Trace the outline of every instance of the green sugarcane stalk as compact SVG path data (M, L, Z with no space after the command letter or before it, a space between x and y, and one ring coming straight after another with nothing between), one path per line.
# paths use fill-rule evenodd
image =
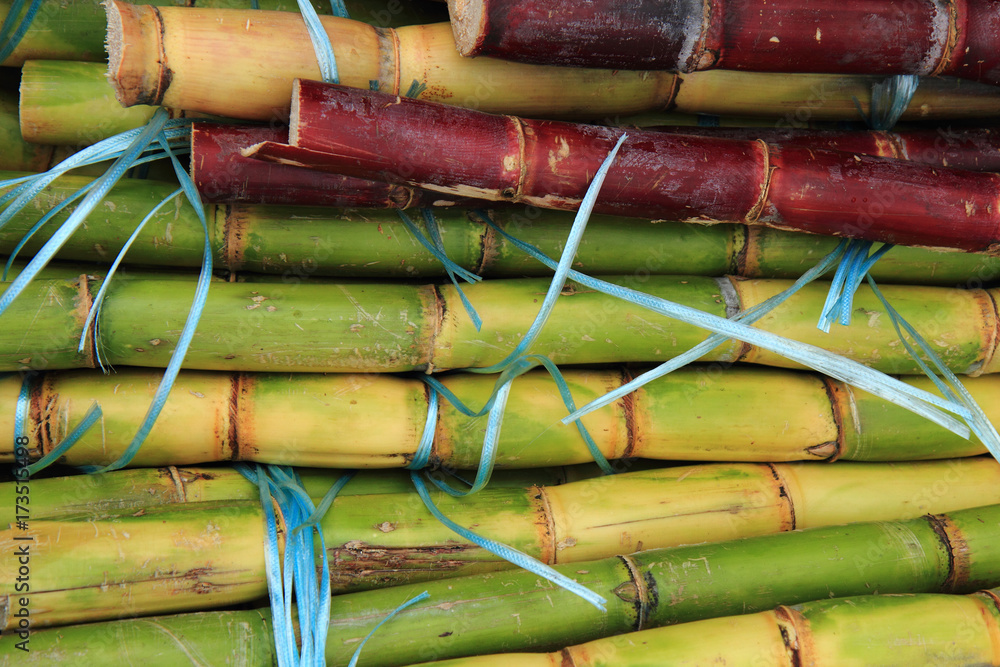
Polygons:
M396 607L426 590L430 597L407 608L376 632L363 649L362 660L387 667L500 651L550 650L621 633L715 617L750 613L827 598L896 593L970 592L1000 584L1000 507L990 506L905 521L865 523L792 532L707 545L686 546L555 567L608 599L607 611L600 611L577 596L523 571L503 572L341 595L334 600L326 657L330 665L346 665L361 639ZM47 659L57 649L85 659L92 637L121 637L128 627L148 621L127 621L116 624L90 624L86 637L77 629L42 630L32 635L32 656ZM240 647L228 633L206 623L204 631L193 630L183 637L188 650L204 643L238 652ZM13 647L17 637L6 633L0 640L0 659L25 658ZM95 656L107 648L98 640ZM173 623L190 617L178 616L166 622Z
M99 63L51 60L30 60L23 64L19 103L21 136L27 141L44 144L89 145L128 130L144 126L156 111L155 107L139 105L125 109L118 103L106 78L106 67Z
M44 0L36 17L16 49L1 65L20 66L27 60L37 59L102 62L108 58L105 49L106 16L100 2L93 0ZM357 20L383 27L439 20L443 13L433 7L423 7L418 3L371 3L364 0L346 0L345 4L350 14ZM250 0L201 0L198 7L235 8L248 9L252 6ZM295 0L259 0L260 9L280 11L299 11ZM331 14L330 3L326 0L313 0L311 4L322 14ZM145 4L157 6L186 6L182 0L153 0ZM11 0L0 0L0 21L7 17L11 4Z
M270 608L257 610L237 611L219 611L65 627L50 631L32 630L22 638L16 632L4 633L0 638L4 651L0 658L0 666L11 667L18 665L48 665L59 664L66 659L67 651L75 652L83 649L87 665L118 665L125 659L150 667L173 667L194 661L207 667L238 664L242 667L272 667L278 663L274 648L274 632ZM207 635L227 638L216 643L204 643L201 638Z
M557 667L568 665L575 667L644 667L654 665L772 665L778 667L792 667L796 665L880 665L885 667L993 665L997 663L996 637L1000 629L999 591L995 589L965 596L945 595L872 595L814 601L750 615L703 620L602 639L547 654L508 653L423 663L427 667Z
M220 283L213 286L184 363L190 369L299 372L376 372L435 371L489 366L501 361L514 350L531 324L548 286L546 279L490 280L465 287L465 294L485 322L477 332L453 285ZM546 325L530 349L560 364L660 362L674 357L709 337L706 331L568 282ZM0 322L0 371L96 367L92 336L86 335L87 349L76 351L98 282L81 278L78 282L35 281L27 286ZM965 375L1000 371L993 290L971 290L910 286L884 286L883 293L896 310L917 329L949 368ZM98 342L102 358L112 365L166 367L191 306L195 284L150 280L114 282L107 292L99 318ZM756 327L829 350L888 373L911 374L922 372L899 338L882 304L867 286L856 292L854 322L823 334L815 326L830 286L814 282L757 322ZM748 308L790 287L788 281L664 276L612 277L612 281L722 318ZM707 361L741 361L783 367L797 366L779 355L731 340L701 358Z
M889 464L786 465L718 464L636 472L550 487L533 486L525 489L486 489L464 500L436 492L435 504L454 521L549 564L581 562L631 552L701 542L720 542L737 538L865 520L897 520L1000 502L1000 466L990 459L887 465ZM267 593L261 540L262 512L255 502L230 499L147 507L99 517L89 513L57 519L32 519L27 530L15 525L0 535L0 554L16 554L17 537L30 535L37 566L32 573L33 624L45 626L213 607L252 600ZM339 496L320 525L331 564L330 584L334 592L362 590L510 569L511 564L459 537L432 517L413 492L404 494ZM19 563L17 555L2 555L0 569L14 582ZM13 582L0 589L1 594L16 595ZM156 595L157 589L169 589L170 595ZM857 493L879 487L879 493Z
M165 613L231 605L265 596L264 527L259 499L170 504L141 509L119 518L69 520L29 519L27 531L14 526L0 533L0 541L15 558L4 557L2 566L5 599L0 605L5 628L15 628L18 621L10 612L21 592L28 592L35 607L31 622L37 626L74 623L86 618L114 618L141 615L148 609L162 609ZM29 590L17 590L17 580L25 543L33 560ZM128 563L130 574L123 577L116 563ZM283 549L284 533L278 538Z
M0 89L0 169L9 170L44 171L51 166L54 146L30 144L22 139L18 118L18 97L16 93Z
M86 474L31 480L27 482L32 518L37 519L104 518L128 514L165 504L249 500L259 500L259 488L230 467L194 467L180 468L170 466L162 468L139 468L99 474ZM378 470L298 469L303 486L312 499L318 502L341 476L353 472L352 480L339 492L341 496L410 493L413 488L409 473L401 470ZM514 469L496 471L490 480L490 488L522 488L533 485L554 486L599 476L602 472L594 463L554 468ZM0 526L8 527L16 522L16 505L10 504L0 507ZM0 482L0 497L16 497L18 488L25 489L25 481ZM629 469L643 469L638 461Z
M290 282L302 282L318 276L420 277L445 275L442 267L392 211L243 205L206 206L215 265L233 270L276 274ZM727 273L752 277L797 278L836 246L840 239L740 225L722 224L706 227L593 214L574 263L576 269L588 274L690 274L716 276ZM125 179L114 187L103 205L88 216L87 226L77 231L60 251L59 258L111 262L137 222L178 185ZM549 276L549 271L463 209L436 209L446 254L458 264L487 277ZM920 248L896 247L876 264L870 273L879 281L899 283L977 286L1000 279L1000 257L934 251ZM201 226L188 201L179 198L152 217L125 259L136 265L200 267L203 244ZM572 218L570 214L539 209L493 210L489 215L503 229L555 258L562 251ZM31 226L46 212L87 183L89 178L66 176L47 187L33 203L0 229L0 252L9 252ZM25 246L25 252L36 252L56 227L56 220ZM426 236L426 228L419 214L413 220ZM73 206L56 219L65 220ZM22 175L8 172L0 178Z
M721 368L697 364L670 374L582 418L602 455L630 468L637 459L705 461L771 461L822 460L891 461L948 458L983 454L986 448L976 439L967 440L890 402L814 373L750 367ZM235 374L182 371L159 419L130 465L151 467L235 460L331 468L399 468L412 462L423 433L428 411L428 391L420 379L387 375ZM95 401L101 406L103 418L59 460L70 465L106 465L120 458L138 429L162 377L160 371L124 368L109 376L93 371L45 372L32 380L24 432L29 439L27 449L32 460L47 454L75 428ZM594 459L575 426L559 423L568 411L546 371L532 371L513 382L497 447L497 468L531 468L589 462ZM450 469L471 469L479 465L487 417L469 418L445 400L439 402L431 463ZM565 371L565 379L577 405L583 405L630 380L632 373L615 369ZM490 375L458 374L443 377L443 384L474 410L485 404L496 382ZM965 385L993 423L1000 423L1000 375L966 379ZM12 433L22 379L14 375L0 378L0 432ZM930 392L935 388L928 378L907 378L907 383ZM10 447L0 452L0 461L12 463L15 455ZM332 439L329 433L352 433L351 439Z

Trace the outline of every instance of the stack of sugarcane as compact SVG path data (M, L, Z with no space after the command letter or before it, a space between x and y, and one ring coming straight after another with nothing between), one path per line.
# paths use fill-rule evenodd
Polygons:
M283 0L180 5L0 0L0 70L21 75L0 77L0 252L10 258L0 321L0 430L13 436L0 459L14 468L0 485L0 664L266 665L360 665L1000 664L1000 469L991 427L968 429L935 409L954 397L921 373L931 355L956 374L989 423L1000 424L1000 136L978 120L1000 114L1000 62L990 46L1000 15L992 4L770 3L677 2L658 13L566 1L454 0L444 5L363 0L314 4L335 56L338 83L327 83L301 9ZM81 195L112 163L97 158L49 182L36 176L109 137L161 121L162 107L185 132L163 143L184 154L200 203L185 196L169 161L135 166L98 201ZM850 302L851 323L820 330L834 268L763 313L821 259L844 250L837 236L895 244ZM880 114L870 86L896 73L926 75L897 115L916 124L889 132L811 126ZM603 162L610 165L578 248L567 236ZM194 336L184 334L205 253L215 270ZM328 564L309 563L330 590L312 591L290 564L309 544ZM851 360L838 375L812 370L817 348ZM642 385L639 381L701 344L698 361ZM577 270L561 284L530 247ZM278 490L317 510L314 532ZM743 317L756 333L708 339ZM82 226L66 239L56 229L86 210ZM552 293L555 305L540 330L533 323ZM109 268L125 248L126 276ZM55 262L30 276L56 243ZM776 335L810 344L787 351ZM900 316L925 342L900 331Z

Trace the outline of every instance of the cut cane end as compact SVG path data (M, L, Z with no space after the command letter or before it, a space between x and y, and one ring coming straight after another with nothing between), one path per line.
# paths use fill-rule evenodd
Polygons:
M300 105L299 103L301 91L301 79L294 79L292 85L292 91L290 107L289 130L289 139L288 143L291 145L298 145L299 135L299 113Z
M106 49L108 53L108 79L115 91L116 98L123 108L141 104L157 106L161 104L164 92L170 83L171 73L160 53L162 49L159 12L155 8L138 6L113 0L103 2L107 16L107 26ZM155 43L155 48L146 46Z
M475 56L479 54L483 46L487 29L485 8L483 0L448 0L448 7L456 46L460 54L467 57Z
M117 85L118 72L123 68L123 28L121 15L113 0L108 0L103 3L107 17L107 29L105 45L108 56L108 67L107 78L114 88L116 97L123 106L127 106L123 98L123 90Z

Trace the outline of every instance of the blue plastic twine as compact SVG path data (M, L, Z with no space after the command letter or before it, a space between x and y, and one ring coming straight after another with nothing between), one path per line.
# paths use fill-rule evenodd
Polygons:
M339 76L334 51L328 35L315 9L309 0L296 0L313 46L323 82L329 83L339 83ZM335 16L345 18L349 17L346 7L343 0L331 0L331 7Z
M568 406L572 405L572 397L561 375L550 360L539 355L525 354L547 320L564 285L597 197L608 171L627 135L623 134L598 169L581 204L559 263L539 311L525 336L504 360L487 368L468 370L479 373L502 373L487 404L476 416L488 411L487 426L481 458L475 481L467 491L457 491L441 480L432 480L441 489L453 496L464 496L477 492L487 484L493 470L503 415L513 379L539 364L544 365L557 381L562 395ZM607 602L604 598L528 555L475 533L451 521L434 504L417 472L411 470L411 479L426 508L441 522L468 541L577 595L602 610ZM427 423L411 467L429 460L433 433L432 420L436 420L436 412L429 409ZM424 380L431 386L433 401L439 391L467 415L472 412L437 380L429 377ZM577 424L593 454L607 472L614 472L582 424Z
M501 371L525 353L546 323L564 287L570 273L571 267L602 185L611 166L621 146L628 137L627 133L623 133L601 165L594 177L583 199L576 215L564 248L547 292L537 315L522 339L512 352L502 361L489 367L468 370L479 373L492 373Z
M971 429L996 460L1000 462L1000 434L976 401L956 376L930 347L925 340L889 303L877 286L873 278L868 275L867 280L874 293L882 303L889 315L898 336L910 354L925 373L948 399L967 409L969 413L965 418ZM937 374L927 365L903 334L902 328L937 369ZM946 382L937 377L939 373L944 376Z
M624 300L656 313L768 350L890 401L922 416L963 437L969 437L969 428L942 411L946 410L965 417L968 413L966 409L929 392L915 388L885 374L815 346L784 338L776 334L751 327L735 318L727 319L586 275L571 269L569 277L584 286ZM516 240L495 227L500 232L538 260L552 269L557 263L533 246ZM607 403L602 399L597 399L562 421L567 423Z
M41 5L41 0L33 0L15 30L14 23L24 4L24 0L13 0L3 23L0 27L0 64L7 59L18 45L35 17Z
M202 225L204 236L203 261L193 304L165 372L141 426L129 446L117 461L105 467L91 466L81 467L86 473L118 469L131 461L152 428L166 401L191 341L206 300L212 272L212 254L206 216L195 186L177 159L171 140L187 138L189 121L170 121L163 109L158 109L145 128L129 131L102 141L71 156L46 173L4 182L0 186L17 186L0 198L7 206L0 216L0 225L4 224L54 180L70 169L116 157L115 161L105 174L93 181L49 212L29 232L30 236L57 212L82 196L81 202L0 297L1 315L52 258L127 170L136 164L145 164L156 159L169 158L181 183L181 189L170 197L183 191L192 204ZM166 199L145 217L116 258L97 295L87 318L79 349L83 349L88 332L92 332L96 360L100 365L99 312L110 281L128 249L145 223L164 204ZM102 414L96 403L63 442L30 467L31 472L42 469L62 456Z
M431 210L426 208L421 210L425 225L432 239L427 238L408 215L401 209L396 210L398 215L414 237L441 263L458 294L477 331L481 330L482 320L458 283L458 276L470 283L475 283L483 280L480 276L461 267L447 256L436 220Z
M413 605L430 597L428 591L425 591L420 594L404 602L391 612L376 625L365 637L360 643L351 658L348 667L356 667L361 652L367 642L375 633L380 628L398 614Z
M857 99L854 99L855 104L866 123L872 130L886 131L891 130L899 120L911 102L920 81L919 75L895 75L872 85L870 115L865 115Z
M280 667L295 665L314 667L325 665L325 645L329 627L331 599L329 561L319 523L337 495L353 476L353 472L344 475L331 487L318 506L314 505L294 469L275 466L236 464L235 468L249 480L258 485L265 523L265 551L266 573L274 623L275 651ZM277 521L273 509L273 503L279 507L286 529L285 559L280 559L277 532ZM321 566L317 568L313 537L319 538ZM297 641L293 619L293 606L297 614L299 637Z
M872 254L873 241L859 239L851 239L847 250L838 266L827 296L818 325L819 329L828 333L834 319L843 325L850 325L854 297L857 290L872 266L894 246L885 243Z
M211 242L205 211L195 185L177 159L170 146L165 135L161 134L159 138L160 146L170 159L186 196L194 208L203 229L203 259L192 305L161 381L157 388L150 406L139 429L130 444L117 460L105 467L84 467L85 472L104 472L119 469L130 462L152 429L167 400L192 340L206 303L212 274L213 264ZM131 238L114 262L116 268L131 242ZM92 319L95 323L95 355L99 347L99 340L96 340L97 312ZM94 310L100 309L100 301L95 300ZM104 288L107 282L107 277L99 296L103 300Z

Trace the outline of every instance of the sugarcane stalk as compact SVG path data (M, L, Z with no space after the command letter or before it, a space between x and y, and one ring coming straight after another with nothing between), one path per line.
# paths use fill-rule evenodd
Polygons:
M778 667L821 664L878 664L887 667L908 667L912 665L966 666L996 664L996 637L1000 628L997 589L966 595L870 595L809 602L754 614L703 620L606 638L547 654L506 653L421 664L427 667L557 667L568 664L578 667L645 667L651 665L772 665Z
M954 75L994 84L1000 83L1000 65L991 32L1000 22L1000 10L991 2L975 0L956 7L929 0L915 1L906 6L873 2L833 5L820 1L769 4L764 8L751 4L685 2L662 5L624 7L608 0L583 6L570 2L534 2L530 0L448 0L457 46L464 56L491 56L529 62L578 66L641 69L674 69L687 72L716 68L750 71Z
M582 599L525 571L502 572L340 595L334 602L326 654L327 664L346 665L360 640L395 607L426 590L430 597L407 608L372 636L364 648L363 659L387 667L500 651L549 650L617 634L714 617L749 613L831 597L896 593L968 592L997 585L1000 567L996 546L1000 525L1000 508L990 506L899 522L866 523L791 532L714 544L680 547L555 567L608 599L608 611L600 611ZM74 631L41 631L32 636L32 651L46 656L59 641L59 648L86 657L87 638ZM208 629L187 639L239 650L227 633ZM90 638L107 629L117 634L132 623L118 625L88 624ZM8 634L0 642L3 656L16 654Z
M905 522L817 529L710 545L650 551L616 559L556 567L604 596L610 601L605 614L578 598L520 573L421 584L339 597L333 611L327 660L343 665L375 617L426 588L431 598L407 609L371 639L365 647L367 658L385 666L487 651L494 644L521 651L532 646L557 647L602 636L712 616L751 612L824 597L860 594L949 591L962 592L990 586L997 575L993 560L997 514L996 508L982 508ZM953 563L947 555L958 552L970 558Z
M907 130L892 132L845 130L818 130L784 127L712 127L654 126L647 129L699 136L746 140L759 140L778 146L844 151L859 154L895 158L944 167L977 171L1000 171L1000 133L991 128L975 128L924 130Z
M986 452L976 437L968 441L894 404L817 374L773 369L738 367L726 370L704 365L679 370L582 419L600 451L621 470L633 468L637 459L703 461L900 461L972 456ZM130 465L148 467L235 460L330 468L397 468L407 465L416 453L427 416L429 398L421 380L387 375L227 374L181 371L161 416ZM49 452L65 438L95 401L102 407L103 419L59 460L70 465L106 465L120 458L138 429L162 376L156 371L122 368L113 377L87 371L47 372L32 380L27 418L23 427L32 461ZM575 428L558 423L568 413L548 375L540 371L528 373L513 384L497 449L497 468L532 468L590 462L593 458ZM479 466L486 418L469 418L445 401L439 403L431 461L444 469L470 469ZM581 371L566 369L565 377L576 403L581 406L628 381L632 374L622 370ZM442 377L443 384L474 409L484 404L494 385L493 377L467 374ZM1000 385L994 376L966 379L967 388L994 423L1000 422ZM0 432L12 432L22 379L12 376L0 379ZM908 378L907 383L925 390L934 390L927 378ZM13 450L0 451L0 461L13 462ZM353 433L349 440L330 439L329 433Z
M25 61L38 59L101 62L106 60L105 43L106 16L101 3L95 0L43 0L37 16L14 52L2 64L8 66L21 66ZM350 15L360 21L383 27L440 20L442 12L432 4L418 3L374 3L363 0L344 0ZM230 8L251 11L252 3L248 0L200 0L198 7ZM298 12L298 4L293 0L259 0L260 9L285 12ZM154 0L144 5L182 8L191 6L179 0ZM322 14L332 13L328 0L313 0L312 5ZM0 20L6 17L11 4L10 0L0 0Z
M406 208L420 206L450 206L460 203L475 205L479 200L459 201L455 198L428 191L357 178L332 176L288 165L275 165L244 157L241 151L261 141L287 141L287 130L258 126L237 126L199 123L192 127L191 176L205 202L247 202L273 204L346 207Z
M303 23L296 16L278 12L245 12L213 10L138 9L122 3L108 5L108 35L110 78L123 105L143 104L162 105L240 118L265 120L280 117L288 110L292 80L298 77L318 77L319 69ZM381 90L402 95L414 80L427 85L424 96L459 101L488 109L511 108L527 114L552 113L613 113L665 107L669 102L675 78L674 74L577 70L571 71L495 61L463 59L456 51L448 23L433 24L378 31L362 23L334 17L320 17L335 49L340 80L347 84L366 88L375 80ZM173 72L169 82L161 78L162 72Z
M287 131L256 126L237 127L215 124L196 124L192 130L192 176L205 200L215 202L239 201L254 203L313 205L355 207L478 206L479 200L456 201L453 197L412 187L317 172L288 164L276 164L244 157L241 151L261 142L288 143ZM914 131L903 133L835 131L822 132L759 128L672 128L675 134L694 134L700 136L765 141L776 146L846 151L856 154L889 157L939 166L986 171L1000 171L1000 140L995 132L987 129L942 132Z
M18 621L8 613L19 593L30 592L33 605L32 624L38 626L78 622L86 617L106 619L143 614L143 610L152 609L166 612L223 606L266 596L267 585L264 579L264 527L259 499L167 505L142 509L128 515L128 520L86 519L78 521L30 520L28 531L11 529L0 532L0 543L13 555L27 542L33 561L28 592L14 588L19 565L18 555L3 560L4 599L0 613L6 630L15 628ZM278 536L283 550L284 533ZM127 574L118 569L125 563Z
M20 132L25 141L43 144L89 145L108 137L145 125L155 112L155 107L139 106L124 108L119 105L106 78L106 70L98 63L46 60L31 60L23 64L19 101Z
M282 275L282 279L295 283L321 276L419 277L444 275L441 263L429 254L393 211L349 211L302 207L234 205L206 207L216 267ZM837 239L754 226L721 224L705 227L593 214L573 266L587 274L660 273L796 278L836 247ZM86 227L79 229L65 244L58 257L110 263L140 218L178 187L174 184L129 179L120 181L105 200L109 203L90 214ZM447 255L458 264L483 276L512 277L549 274L545 267L516 248L465 209L435 209ZM879 261L870 272L880 282L978 287L1000 278L1000 258L981 254L947 253L899 245ZM155 266L200 267L203 232L189 203L181 198L152 217L125 259L127 263ZM572 215L562 212L531 208L522 210L500 209L488 212L498 226L553 257L561 254ZM66 175L45 189L36 201L0 229L0 252L9 252L24 234L47 211L90 180ZM68 211L41 230L25 247L25 253L35 253ZM411 216L420 229L425 229L420 216ZM5 173L3 179L23 174Z
M43 171L49 167L54 147L30 144L22 139L18 122L18 97L15 93L0 89L0 150L0 168L7 170Z
M175 667L196 657L200 664L210 666L231 664L235 654L243 667L273 667L277 662L274 644L274 630L270 608L256 610L234 611L218 611L64 627L47 631L43 630L33 631L23 639L15 632L5 633L0 638L0 665L7 667L24 664L52 665L64 660L67 650L76 651L85 646L87 664L106 665L119 663L123 658L123 647L127 647L128 660L151 667ZM202 636L227 638L214 644L207 644L201 641ZM25 641L21 648L16 645Z
M438 508L455 521L550 564L583 562L614 555L700 542L713 542L863 520L893 521L977 506L1000 499L1000 467L990 459L915 464L764 465L726 464L635 472L557 486L520 489L486 489L465 500L437 493ZM28 531L10 527L0 539L10 583L19 564L14 537L30 535L35 560L45 564L32 572L33 625L42 626L206 608L247 601L266 594L262 542L263 516L257 501L224 500L211 502L160 505L101 518L89 514L61 519L32 519ZM334 592L370 589L506 569L511 564L460 538L432 518L414 494L351 495L337 499L321 525L331 565L331 585ZM878 494L857 494L857 488L871 488L891 474L893 483ZM938 484L946 484L949 493L933 494ZM158 587L171 591L169 596L153 596ZM9 596L16 592L11 582L2 592ZM74 546L87 534L86 546Z
M138 468L98 474L86 474L30 480L30 515L34 519L106 518L115 515L124 515L164 504L252 500L259 500L259 488L234 469L227 467L169 467L162 468ZM350 472L354 475L339 496L408 493L414 489L408 472L400 470L362 470L350 471L327 468L317 469L300 468L296 470L307 493L318 502L341 476ZM604 473L594 463L558 467L496 470L490 479L490 488L523 488L533 485L552 486L599 476ZM16 521L15 506L0 509L0 526L9 526ZM15 498L17 486L25 486L23 481L0 483L0 492ZM643 469L643 461L630 462L629 469Z
M803 127L813 121L858 120L858 107L868 117L871 113L870 99L873 85L885 80L880 76L852 76L817 74L801 74L711 70L678 75L680 81L674 102L677 111L732 116L737 115L776 119L779 127ZM900 118L908 120L990 117L996 114L994 96L999 91L997 87L949 77L922 77L910 103ZM661 121L647 120L645 124L665 124ZM627 117L620 120L626 125L634 121Z
M932 167L898 160L802 148L769 147L761 142L688 137L639 130L629 132L594 209L598 212L669 219L698 223L735 222L897 243L997 253L1000 248L1000 217L994 199L1000 176ZM345 87L299 80L294 85L290 145L264 143L244 153L250 156L353 176L403 183L450 194L566 210L577 210L596 170L625 131L606 127L496 116L466 109ZM463 141L451 140L460 127Z
M479 332L461 307L455 286L364 283L338 284L217 283L212 289L184 363L189 369L288 372L377 372L436 371L487 366L497 363L514 350L535 316L537 304L548 288L548 280L491 280L465 287L465 294L486 323ZM108 364L165 368L190 307L195 286L173 281L123 281L111 284L100 312L98 329L85 335L86 349L77 351L86 316L99 283L82 276L77 282L35 281L28 285L0 322L0 369L17 371L97 367L91 348L96 344ZM617 298L569 284L531 350L562 364L666 361L708 337L706 330L661 316ZM973 375L1000 370L993 291L904 286L884 286L883 294L954 372ZM821 347L889 373L910 374L922 372L899 338L881 303L867 286L855 295L855 310L865 315L823 334L815 325L830 286L815 281L757 322L757 327ZM749 308L790 286L787 281L661 276L610 279L653 295L722 317ZM797 366L780 355L731 340L701 358L706 361L741 361L785 367Z
M728 75L712 73L682 76L671 72L634 72L618 70L574 69L521 64L487 58L465 59L458 56L449 24L411 26L375 33L370 27L323 16L324 25L335 49L342 83L367 89L373 79L385 93L405 94L413 81L426 86L419 97L489 111L535 116L597 118L670 108L694 114L710 107L717 114L723 99L731 101L727 113L757 112L778 115L814 108L843 120L858 118L853 96L866 101L874 78L810 77L775 83L774 79L743 84L741 95L714 95L713 90L729 88ZM301 23L275 13L184 11L162 8L153 19L151 10L125 11L126 5L109 7L111 77L124 104L152 104L255 120L282 119L288 109L292 79L319 77L313 50ZM920 102L906 117L950 115L979 117L997 112L997 94L991 87L944 82L941 95L918 93ZM119 49L119 38L136 48ZM161 75L170 70L169 83Z

